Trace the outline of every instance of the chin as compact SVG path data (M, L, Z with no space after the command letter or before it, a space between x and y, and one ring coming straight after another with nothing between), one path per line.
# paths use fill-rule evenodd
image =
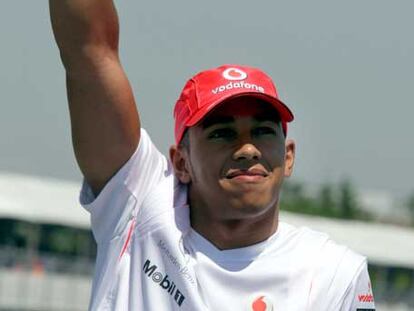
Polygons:
M263 200L263 198L246 198L240 199L239 197L234 199L230 199L229 205L232 210L242 215L249 217L259 216L268 212L276 208L277 204L275 204L276 200Z

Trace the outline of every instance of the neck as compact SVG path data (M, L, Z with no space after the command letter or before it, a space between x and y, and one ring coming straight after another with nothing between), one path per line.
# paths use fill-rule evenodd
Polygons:
M227 219L223 220L214 218L207 214L196 213L196 208L191 208L191 216L190 216L192 228L218 248L222 250L238 248L249 246L263 241L270 237L278 229L278 207L276 206L262 214L240 219Z

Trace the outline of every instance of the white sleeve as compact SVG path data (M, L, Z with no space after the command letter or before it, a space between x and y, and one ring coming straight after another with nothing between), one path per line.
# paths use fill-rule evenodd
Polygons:
M340 311L356 311L360 310L367 311L375 311L374 297L372 291L371 284L366 262L364 262L352 282L348 288L343 300L342 307L341 305Z
M172 170L168 160L161 154L153 144L149 136L144 129L141 129L141 134L140 141L136 150L132 156L114 176L108 182L98 196L95 198L89 185L84 180L80 196L80 202L85 209L91 213L91 225L94 236L98 244L105 241L109 241L123 233L126 226L131 219L135 217L146 196L155 186L172 173Z

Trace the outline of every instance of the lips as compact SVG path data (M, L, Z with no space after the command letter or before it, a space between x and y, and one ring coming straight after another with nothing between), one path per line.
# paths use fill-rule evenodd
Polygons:
M229 171L226 175L226 178L229 179L235 178L241 176L251 176L266 177L269 175L268 174L265 170L258 168L253 168L249 169L233 169Z

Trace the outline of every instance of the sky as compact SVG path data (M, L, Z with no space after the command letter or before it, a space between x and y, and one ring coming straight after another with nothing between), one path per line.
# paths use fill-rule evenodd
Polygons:
M412 36L414 1L349 0L345 1L278 1L274 0L254 1L158 1L116 0L121 26L121 60L132 85L143 124L161 151L166 153L173 140L173 105L187 79L201 70L227 63L252 65L261 68L273 77L281 98L295 113L295 122L289 126L289 136L297 142L297 157L294 178L313 186L349 178L360 191L370 190L383 191L402 199L414 190L413 175L414 146L412 135L414 131L412 94L414 83L414 40ZM51 32L47 1L23 1L5 0L0 15L1 58L0 63L0 172L10 172L80 181L81 177L72 152L63 67Z

